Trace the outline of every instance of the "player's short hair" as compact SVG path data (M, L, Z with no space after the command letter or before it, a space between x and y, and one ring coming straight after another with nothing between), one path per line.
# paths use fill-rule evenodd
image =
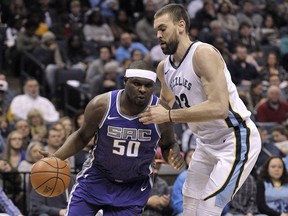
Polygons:
M186 25L185 28L187 34L189 31L190 23L190 19L189 15L187 11L182 5L173 3L171 4L169 4L161 8L155 13L154 18L157 18L165 14L169 14L172 19L174 23L177 22L181 21L179 20L184 20Z
M142 60L135 60L137 61L133 61L129 66L128 69L137 69L148 70L154 72L155 72L155 70L151 64L146 61Z

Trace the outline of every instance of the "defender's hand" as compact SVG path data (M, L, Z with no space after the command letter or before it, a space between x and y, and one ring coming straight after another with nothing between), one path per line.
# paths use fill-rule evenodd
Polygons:
M151 124L155 123L156 124L160 124L165 122L169 122L169 115L168 111L169 111L159 104L158 104L154 106L149 106L147 110L146 110L142 113L138 115L139 119L139 121L143 123L144 124Z

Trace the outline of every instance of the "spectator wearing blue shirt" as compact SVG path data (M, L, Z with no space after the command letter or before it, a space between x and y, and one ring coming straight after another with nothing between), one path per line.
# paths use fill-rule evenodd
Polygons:
M142 54L144 57L144 59L142 60L149 61L150 61L150 53L148 49L141 43L132 41L132 37L129 33L125 32L126 33L122 33L120 39L120 44L118 48L116 49L116 53L115 55L116 59L120 64L124 59L129 58L131 58L131 54L133 50L139 50Z
M7 213L7 215L11 216L22 216L22 213L20 211L14 204L7 196L3 190L3 189L0 185L0 215L6 215L1 213Z
M191 160L193 154L195 150L194 148L189 148L185 153L184 160L185 158L186 165L186 169L179 174L175 181L173 185L173 189L171 199L171 203L173 210L173 216L182 216L183 214L183 198L182 189L187 173L187 169Z

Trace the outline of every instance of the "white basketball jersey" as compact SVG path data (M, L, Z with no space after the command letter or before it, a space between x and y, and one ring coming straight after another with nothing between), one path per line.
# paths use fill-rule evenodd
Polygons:
M197 47L204 43L200 42L194 42L190 46L179 65L175 66L172 60L172 56L168 56L165 61L164 68L164 74L165 80L168 86L174 94L177 102L180 108L187 108L203 102L207 100L202 84L199 77L195 72L193 68L192 58ZM225 63L224 72L227 83L229 94L229 112L228 117L224 120L220 119L203 122L190 122L188 124L191 129L200 139L205 137L205 139L215 139L215 137L219 136L231 131L232 128L237 126L245 120L249 119L251 114L239 97L236 87L231 80L230 72L228 70Z

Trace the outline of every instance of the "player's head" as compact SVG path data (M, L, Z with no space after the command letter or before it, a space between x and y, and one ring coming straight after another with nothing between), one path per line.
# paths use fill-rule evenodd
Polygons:
M138 106L146 106L150 100L152 94L153 94L155 82L156 82L156 77L157 77L153 67L148 63L147 62L142 60L138 60L131 63L128 68L125 72L125 93L127 97L128 100L132 103Z
M164 54L169 55L174 54L177 50L179 42L179 36L184 35L188 37L190 23L190 19L188 14L184 7L179 4L168 4L157 11L154 17L154 28L156 32L159 43Z

